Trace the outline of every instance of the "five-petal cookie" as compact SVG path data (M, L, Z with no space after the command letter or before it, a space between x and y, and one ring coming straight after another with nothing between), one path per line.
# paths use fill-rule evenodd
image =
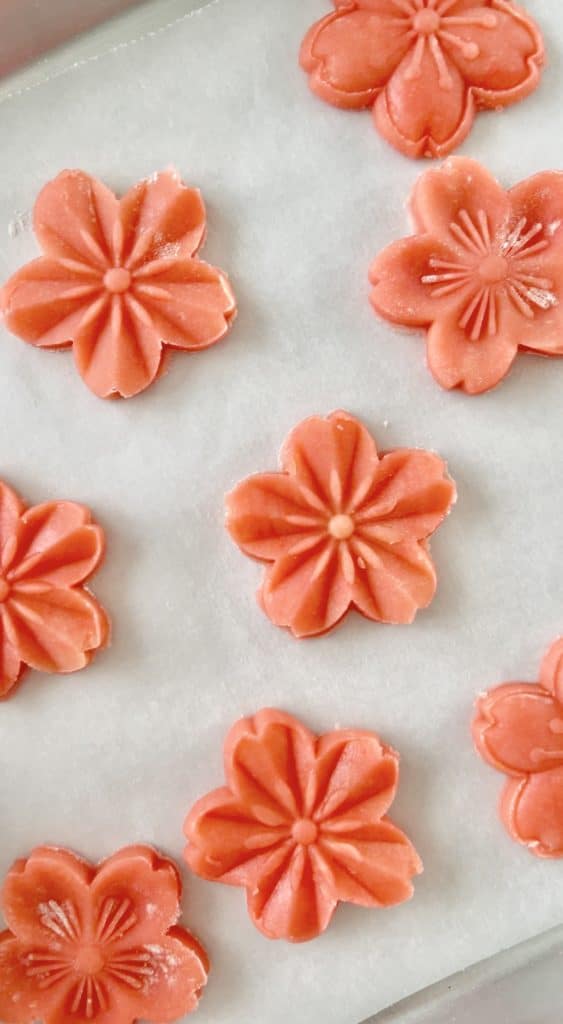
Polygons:
M69 501L53 501L27 508L12 489L0 480L0 699L9 696L27 666L42 672L73 672L86 666L97 651L107 643L109 636L109 620L103 609L84 585L103 560L105 542L102 528L93 522L89 510L83 506Z
M85 1024L131 1024L139 1019L161 1022L173 1021L196 1009L210 968L205 950L185 929L176 925L180 914L181 881L175 863L145 845L123 848L96 867L64 849L39 847L26 859L17 861L6 876L1 895L1 907L9 929L0 933L0 1018L9 1024Z
M497 687L480 697L477 703L477 712L472 726L474 742L480 755L494 767L509 776L503 792L500 811L502 819L512 837L525 845L537 856L547 858L563 857L563 639L559 638L552 646L541 664L539 684L509 683Z
M374 441L360 421L344 412L335 412L326 418L310 417L293 429L285 443L280 457L281 471L255 475L242 482L227 496L227 529L245 554L268 564L258 599L273 624L289 628L296 637L315 636L333 629L352 606L371 620L390 623L411 623L419 609L430 604L436 589L436 574L428 549L428 539L449 512L456 495L454 483L447 477L445 463L434 453L416 449L399 449L379 455Z
M383 136L400 151L411 157L447 155L462 142L471 129L478 108L500 109L527 96L539 83L544 54L541 32L531 18L519 7L506 0L333 0L336 10L312 26L302 44L300 58L303 69L309 73L311 89L324 100L336 106L351 109L373 107L374 123Z
M469 394L479 394L495 386L508 373L519 349L550 356L563 355L563 172L542 172L505 191L484 167L468 158L452 157L439 168L426 171L417 181L410 201L416 234L393 243L379 253L370 268L371 302L377 314L394 323L427 329L427 361L433 376L445 388L460 388Z
M13 333L37 347L57 349L72 346L78 371L90 389L99 397L132 397L147 388L160 372L165 349L195 351L212 345L225 336L236 313L235 299L225 274L196 257L205 237L206 215L200 191L184 186L175 170L164 171L138 183L119 200L102 182L78 170L65 170L43 188L34 207L34 231L45 254L17 271L3 288L2 303L6 325Z
M246 888L248 911L254 924L269 938L300 942L314 938L326 929L340 900L372 908L388 907L409 899L413 895L412 878L422 870L422 863L408 838L386 817L398 785L398 754L382 744L375 734L361 730L336 730L318 738L292 716L269 708L235 724L225 740L225 786L206 795L194 805L185 822L188 844L185 854L189 867L204 878Z

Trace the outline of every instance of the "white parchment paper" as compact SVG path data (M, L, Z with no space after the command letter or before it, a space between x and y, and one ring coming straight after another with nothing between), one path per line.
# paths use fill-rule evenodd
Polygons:
M342 907L325 937L301 947L266 941L246 918L243 892L186 876L186 922L209 948L215 966L198 1017L200 1024L287 1024L288 1019L319 1024L351 1024L436 979L559 922L563 916L563 862L539 862L506 837L494 808L504 780L472 753L469 726L475 692L508 678L536 679L540 656L563 627L563 362L520 356L509 379L486 397L470 398L441 391L425 369L422 340L376 320L368 304L367 267L379 248L408 231L404 200L423 166L401 157L375 134L368 114L339 112L313 97L297 64L298 43L308 26L329 9L325 0L230 0L1 103L0 273L3 279L38 252L25 215L42 184L65 166L85 168L119 190L171 162L205 194L210 234L203 256L231 274L241 313L229 338L207 352L173 357L169 373L142 397L125 402L101 402L84 388L69 353L43 353L0 331L0 473L31 503L62 496L89 504L108 533L108 558L93 587L114 617L114 643L88 670L70 678L30 675L15 697L0 707L0 870L42 841L68 845L94 859L134 841L151 842L180 859L183 817L197 796L222 782L221 740L234 718L268 704L288 709L320 732L340 724L374 729L402 752L402 786L391 816L412 836L426 864L412 903L385 912ZM343 407L365 419L383 449L400 445L434 448L447 458L460 492L457 507L432 542L441 585L434 603L411 627L379 627L352 615L328 638L298 642L269 623L253 600L261 570L234 547L223 528L223 495L240 477L276 466L278 449L289 429L306 415ZM481 115L462 151L482 160L508 185L538 170L563 166L563 26L559 0L527 0L544 29L551 63L537 94L503 114Z

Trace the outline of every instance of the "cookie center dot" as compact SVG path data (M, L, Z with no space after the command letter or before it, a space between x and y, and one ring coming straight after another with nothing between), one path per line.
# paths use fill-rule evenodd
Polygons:
M500 282L506 278L508 269L508 262L503 256L492 254L484 259L480 264L478 269L479 275L485 282L491 284Z
M422 35L430 35L435 33L438 29L440 25L440 16L435 10L425 9L417 12L413 20L413 26L416 32Z
M332 517L329 522L328 527L330 533L335 539L344 540L352 536L354 529L354 522L351 516L344 514L339 514Z
M311 819L300 819L293 824L292 835L296 843L303 845L309 845L315 842L318 834L318 827Z
M100 972L104 965L104 958L98 946L83 946L77 953L74 963L75 970L82 975L94 975Z
M8 583L4 578L0 576L0 603L4 602L7 598L10 591L10 587Z
M107 290L113 293L120 293L124 292L129 288L131 281L131 274L126 268L116 267L108 270L104 276L104 284Z

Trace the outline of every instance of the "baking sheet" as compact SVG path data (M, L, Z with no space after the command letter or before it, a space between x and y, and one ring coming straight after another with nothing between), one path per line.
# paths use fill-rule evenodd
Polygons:
M3 278L37 253L27 214L42 183L65 166L82 166L119 190L173 162L187 181L201 187L208 205L209 237L203 256L231 273L241 312L229 339L207 352L173 357L169 373L144 396L123 403L98 401L82 385L69 353L40 353L2 331L0 338L0 473L31 502L64 496L90 504L108 532L108 558L93 587L114 616L114 644L87 671L67 678L32 675L0 712L0 870L41 841L66 844L94 859L134 840L152 842L180 858L183 816L196 797L222 781L221 742L233 718L267 704L286 708L320 732L339 724L373 728L402 753L402 779L392 818L412 836L427 866L411 903L383 913L341 906L327 935L303 947L265 941L246 919L243 893L186 876L186 921L209 947L215 966L198 1018L201 1024L246 1024L251 1019L351 1024L437 979L562 921L563 863L537 861L506 838L494 811L503 780L472 753L468 729L475 692L507 678L535 679L541 654L563 627L562 411L563 363L522 356L500 389L479 399L441 392L424 367L422 339L377 321L368 304L367 266L379 248L408 230L403 200L423 167L392 151L371 128L369 115L338 112L311 96L295 59L304 30L328 9L325 1L221 0L170 28L69 71L0 104L3 185L0 197L0 273ZM300 643L272 626L253 602L261 570L232 545L222 527L222 496L241 476L276 466L277 451L289 429L307 414L343 407L365 419L383 448L409 444L435 449L447 458L459 489L459 504L432 544L441 584L435 602L411 627L382 627L352 616L330 637ZM484 161L507 185L542 168L563 166L561 105L563 28L558 0L528 1L528 8L543 24L551 63L538 93L501 115L481 115L462 151Z
M563 928L559 926L453 975L364 1021L363 1024L473 1024L478 1021L482 1024L540 1024L559 1019L561 1011L561 973L563 965Z

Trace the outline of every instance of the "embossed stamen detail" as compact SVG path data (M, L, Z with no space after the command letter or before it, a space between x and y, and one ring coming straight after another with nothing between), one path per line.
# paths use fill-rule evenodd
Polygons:
M131 901L127 899L120 901L111 898L106 900L101 913L96 933L96 937L99 942L105 943L122 937L133 927L137 920L135 913L131 911Z
M85 975L94 975L100 972L104 964L104 958L100 948L94 945L90 946L86 945L79 949L74 962L74 966L78 973Z
M58 956L40 952L32 952L25 955L22 959L27 977L35 979L39 988L45 990L56 984L72 972L72 963Z
M454 241L467 254L463 262L447 261L432 257L429 261L430 273L422 276L421 283L432 286L433 297L444 297L459 291L466 297L458 324L468 332L471 341L478 341L484 333L497 335L500 301L506 297L517 310L528 319L533 319L537 309L545 310L557 304L552 280L535 274L524 261L549 247L549 241L541 236L545 228L539 222L529 226L526 218L522 218L502 237L493 238L486 212L480 209L474 218L463 208L448 228Z
M491 29L497 27L497 16L492 12L485 12L481 14L477 13L466 16L451 16L447 19L450 25L455 25L464 27L469 26L473 26Z
M328 526L329 533L337 540L346 540L350 538L354 532L355 527L353 518L349 515L343 514L338 514L331 517Z
M461 52L462 56L469 60L474 60L479 56L480 50L478 44L473 41L469 41L465 40L451 32L444 30L440 34L441 38L455 47Z
M156 963L154 955L145 948L118 953L105 959L101 946L76 946L65 949L59 955L45 953L41 951L28 953L23 958L26 976L35 979L40 989L48 989L72 973L80 975L70 993L72 1013L82 1012L88 1019L107 1008L107 998L102 975L109 975L132 989L139 990L155 975Z
M486 282L490 284L498 283L506 278L509 267L508 260L504 257L493 253L486 257L477 268L479 276Z
M75 907L71 902L66 900L60 904L56 900L52 899L38 906L39 920L43 926L61 938L73 941L79 940L80 926Z
M453 79L448 69L443 51L436 35L430 35L428 38L429 47L438 72L438 81L439 87L445 90L450 90L453 86Z
M543 225L537 222L525 232L527 221L523 216L501 245L500 250L503 255L507 257L513 257L518 255L527 257L541 251L545 250L549 245L548 239L542 239L532 244L534 238L543 231Z
M437 31L440 25L440 17L436 10L431 8L423 8L414 15L413 22L413 27L416 32L425 35L431 35Z
M129 270L124 267L112 267L105 272L103 280L106 289L112 293L116 294L120 294L126 291L129 287L131 283L131 274Z
M467 60L477 60L481 51L477 42L465 38L452 29L475 27L494 29L497 25L497 18L493 12L475 13L466 16L460 15L448 15L448 11L454 6L453 0L445 0L441 4L434 0L428 0L424 6L424 0L419 0L414 7L400 6L406 15L411 14L411 34L417 38L405 76L409 80L414 80L422 74L423 60L427 44L438 73L438 84L441 89L448 90L454 86L442 45L444 43L454 48Z
M29 1024L29 1020L64 1022L70 1024L129 1024L134 1021L182 1020L196 1008L207 979L207 955L191 934L177 923L180 912L181 881L175 864L153 848L138 844L120 850L97 866L64 849L41 846L11 868L2 887L2 910L12 927L4 932L0 965L0 1019L18 1024Z
M79 1014L86 1017L88 1019L92 1019L97 1013L102 1012L107 1008L107 996L102 982L97 978L87 975L79 980L74 990L70 1009L72 1013Z
M53 899L39 905L38 911L41 924L65 943L57 954L31 952L24 957L25 970L28 977L36 979L40 988L47 989L70 974L79 974L78 979L69 996L71 1013L81 1014L89 1020L108 1007L107 995L101 975L108 974L134 989L141 989L148 978L155 974L154 957L145 948L130 950L114 954L103 952L107 945L123 938L138 921L129 899L107 898L103 904L95 931L95 943L83 944L81 938L81 926L75 906L70 900L60 903Z
M137 916L132 910L132 902L128 899L107 898L103 904L95 930L95 943L83 944L80 922L75 906L70 900L60 903L52 899L38 906L39 920L45 928L62 941L60 952L52 953L40 951L28 953L22 958L26 975L35 981L40 989L48 989L71 975L78 976L69 993L69 1011L89 1020L108 1009L109 1001L104 976L110 976L133 990L141 990L156 973L155 957L145 947L113 953L106 948L109 944L121 939L137 922Z
M132 951L116 955L106 962L105 972L134 989L140 989L155 975L156 964L152 954L143 949L138 952Z
M318 835L318 827L315 822L309 819L297 819L293 825L292 830L292 836L295 842L298 844L307 846L315 842Z

